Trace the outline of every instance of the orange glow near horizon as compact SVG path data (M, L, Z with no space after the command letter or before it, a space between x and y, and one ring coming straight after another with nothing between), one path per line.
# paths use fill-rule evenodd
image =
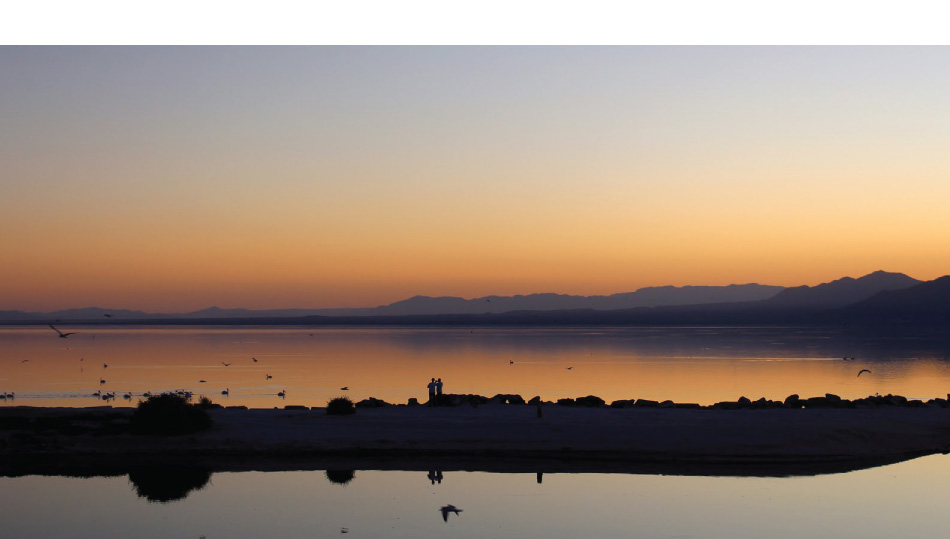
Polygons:
M0 136L0 230L4 230L0 268L0 310L46 311L91 306L176 313L208 307L283 308L371 307L417 295L470 297L548 292L587 295L629 292L645 286L743 284L812 285L884 269L927 281L950 273L950 190L947 140L950 51L939 48L682 47L498 48L303 47L299 48L5 48L0 51L6 85L0 104L5 126Z

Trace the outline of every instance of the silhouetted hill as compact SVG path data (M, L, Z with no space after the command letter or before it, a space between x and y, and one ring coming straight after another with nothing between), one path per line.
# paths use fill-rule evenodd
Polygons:
M721 286L667 286L642 288L636 291L605 296L583 296L555 294L551 293L509 296L488 296L471 299L455 297L438 297L418 296L369 310L364 314L372 316L405 315L502 313L512 311L540 311L581 309L610 310L644 307L754 301L771 297L782 291L784 287L753 284ZM335 310L318 313L324 315L344 315Z
M841 316L848 319L907 321L924 323L950 320L950 276L944 276L932 281L923 282L909 288L880 292L872 297L839 310Z
M787 288L764 302L773 307L819 307L828 308L841 307L867 299L883 291L906 289L922 282L901 273L890 273L882 271L877 271L868 275L856 279L848 277L810 287L804 286Z

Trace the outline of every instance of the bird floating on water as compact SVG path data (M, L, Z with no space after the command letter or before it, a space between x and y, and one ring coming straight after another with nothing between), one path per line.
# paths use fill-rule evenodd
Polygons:
M206 383L206 380L202 379L197 382L201 383Z
M870 375L871 371L868 369L863 369L858 372L857 376L860 377L861 374L865 372L869 373Z
M573 368L573 366L569 367L567 367L566 370L572 370Z
M341 387L340 390L344 391L348 391L349 390L348 386L343 386L345 387Z
M232 364L230 363L220 362L226 367L228 367Z
M252 357L253 362L256 363L259 361L254 357Z
M229 388L227 388L220 393L223 395L228 396L229 394Z
M286 392L287 391L283 390L277 393L278 398L279 397L283 398L286 396Z
M25 359L21 361L21 364L30 361L29 359Z
M76 334L78 332L72 332L64 333L51 324L48 324L52 329L58 333L59 338L67 338L68 336Z
M272 379L272 375L268 374L266 374L265 377L266 380Z

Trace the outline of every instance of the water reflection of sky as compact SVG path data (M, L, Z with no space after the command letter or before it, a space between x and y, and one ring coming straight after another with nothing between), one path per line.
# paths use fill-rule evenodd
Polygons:
M205 485L189 492L185 498L164 503L138 496L128 476L81 478L33 476L0 479L0 516L4 536L15 537L328 537L347 529L350 537L697 537L712 538L759 537L784 538L817 537L940 537L945 530L941 492L950 464L948 456L936 455L892 465L839 474L786 478L757 478L606 474L544 474L540 484L535 473L508 474L445 471L442 481L433 484L427 472L355 471L350 481L329 481L326 471L214 473ZM463 510L443 520L440 508L450 504Z
M90 406L104 403L91 396L96 390L117 392L113 405L133 405L136 398L124 400L121 395L187 389L224 404L268 407L295 404L319 406L344 393L357 400L372 396L393 402L426 397L425 385L431 377L443 377L446 392L479 394L516 393L528 398L538 395L546 400L595 394L607 400L641 398L706 404L740 397L782 399L794 392L806 397L831 392L846 398L893 393L919 398L944 397L950 382L950 355L946 341L923 336L858 333L812 328L586 328L524 329L482 328L365 328L343 329L262 328L134 328L78 327L79 334L61 340L48 328L6 328L0 328L0 392L16 392L16 401L4 400L0 404ZM873 375L855 376L861 368L869 368ZM284 389L287 399L276 397Z

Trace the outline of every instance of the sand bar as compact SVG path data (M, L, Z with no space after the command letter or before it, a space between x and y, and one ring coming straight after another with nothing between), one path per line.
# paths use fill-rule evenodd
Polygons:
M8 407L0 410L0 455L6 462L4 473L14 472L18 462L46 460L139 462L198 459L209 462L239 459L255 461L257 468L315 459L359 467L361 463L396 462L416 463L402 468L424 468L425 461L456 462L459 469L485 467L486 461L502 467L519 462L557 461L586 462L617 469L634 464L759 466L831 463L890 462L950 450L950 408L799 409L733 410L577 408L545 405L540 419L535 406L495 404L476 407L432 408L423 406L362 409L350 416L328 416L323 409L301 410L265 409L235 410L210 410L215 424L210 431L180 436L149 436L99 430L89 432L73 429L18 429L9 421L11 417L54 418L109 416L112 424L121 425L131 413L131 409L32 408ZM96 420L67 421L70 425L95 424Z

